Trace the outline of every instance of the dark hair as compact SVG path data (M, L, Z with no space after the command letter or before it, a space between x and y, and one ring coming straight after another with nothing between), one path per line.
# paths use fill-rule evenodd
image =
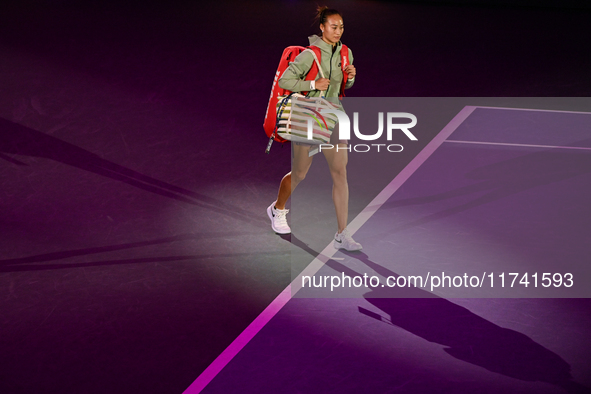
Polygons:
M326 21L327 17L334 15L338 15L343 16L335 9L330 9L326 6L318 6L317 9L317 13L314 21L318 21L318 25L323 25Z

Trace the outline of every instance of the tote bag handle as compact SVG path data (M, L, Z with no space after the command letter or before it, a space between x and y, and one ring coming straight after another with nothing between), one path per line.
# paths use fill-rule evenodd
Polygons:
M319 61L314 51L310 49L306 49L306 51L310 51L312 54L315 62L316 62L321 78L325 78L325 77L321 68L320 62ZM322 91L321 92L321 97L324 98L326 91L326 90Z

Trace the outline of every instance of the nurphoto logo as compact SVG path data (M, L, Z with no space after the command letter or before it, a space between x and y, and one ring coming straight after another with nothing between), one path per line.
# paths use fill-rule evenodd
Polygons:
M375 141L379 139L384 132L384 118L386 118L386 133L387 141L392 141L393 133L400 131L413 142L418 140L414 134L409 130L417 124L417 120L416 116L410 113L402 112L387 112L385 117L383 112L378 112L378 130L373 134L362 134L359 129L359 112L353 112L353 131L356 137L364 141ZM307 139L312 140L314 135L313 120L320 125L322 118L322 122L326 127L326 123L322 114L331 114L336 116L338 120L338 126L339 140L349 140L351 137L351 128L349 116L341 110L329 108L323 108L313 112L314 115L308 114L312 117L307 120ZM345 147L336 145L337 150L342 149L363 153L368 152L374 149L378 152L385 147L384 151L393 152L402 152L403 146L399 144L393 144L374 143L370 144L359 144L349 145ZM334 148L333 144L319 144L319 150ZM398 123L397 119L406 119L410 121L405 123Z

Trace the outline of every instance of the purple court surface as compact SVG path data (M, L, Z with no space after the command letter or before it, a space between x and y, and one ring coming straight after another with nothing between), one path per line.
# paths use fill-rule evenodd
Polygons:
M186 392L197 392L208 383L203 393L224 393L241 386L246 392L342 392L419 393L428 392L533 393L588 392L591 318L588 313L589 282L589 199L591 195L591 113L508 109L487 107L466 107L351 223L364 247L363 252L339 253L329 246L319 254L308 246L316 224L291 229L293 246L318 257L291 283L291 293L282 294ZM428 280L428 273L442 279L445 272L457 286L441 287L440 280ZM328 287L303 282L304 276L319 279L331 277ZM552 283L533 282L535 273L551 272ZM421 285L405 286L405 278L424 277ZM345 277L358 278L358 286L341 284ZM361 285L364 275L376 279L373 285ZM463 272L472 277L467 285L459 284ZM579 278L576 284L562 283L562 277ZM486 278L485 286L478 286L480 273ZM551 132L558 127L565 127L560 134ZM208 380L223 367L215 379ZM576 296L578 300L559 298Z
M349 110L370 103L417 115L416 142L399 135L404 152L387 154L351 153L349 160L350 227L365 249L357 253L334 252L330 245L336 227L325 160L320 156L290 201L293 235L281 237L272 232L264 209L275 199L279 180L290 169L290 147L275 143L269 155L263 154L267 140L261 127L275 69L285 45L307 45L316 3L309 1L138 1L8 0L0 8L0 393L445 393L589 393L591 388L590 215L591 183L591 53L588 49L591 10L581 2L525 1L352 1L328 3L341 11L346 24L345 43L352 49L359 76L344 102ZM335 289L301 286L301 278L365 275L377 277L379 286ZM434 275L467 276L470 286L431 287ZM422 287L387 287L387 280L430 275ZM541 285L543 273L559 274L548 288ZM509 287L510 273L520 273L516 286ZM538 287L531 287L533 273L538 273ZM519 282L527 271L530 286ZM504 272L505 287L498 286Z

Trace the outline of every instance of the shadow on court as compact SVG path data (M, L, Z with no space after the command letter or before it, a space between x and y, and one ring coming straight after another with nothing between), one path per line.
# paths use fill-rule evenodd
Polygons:
M362 296L370 303L381 310L383 314L370 311L362 307L357 307L360 313L384 323L401 328L428 341L442 345L446 353L457 359L509 377L525 381L548 383L559 387L570 393L591 393L590 389L574 381L572 377L570 365L558 355L519 332L499 326L475 314L463 307L416 287L392 288L386 286L374 288ZM396 273L373 261L364 252L342 252L351 258L360 261L383 277L399 277ZM330 258L325 264L338 272L350 276L360 276L360 273ZM314 257L319 254L302 241L293 235L282 237Z

